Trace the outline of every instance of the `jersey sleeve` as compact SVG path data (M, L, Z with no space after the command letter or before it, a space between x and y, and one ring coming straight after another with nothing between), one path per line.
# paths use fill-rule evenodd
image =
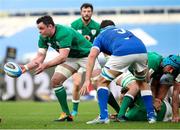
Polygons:
M77 28L75 27L77 27L75 23L73 23L75 22L71 23L71 27L75 29L76 31Z
M39 48L43 48L48 49L48 46L45 40L42 36L39 36L38 46Z
M71 23L71 27L75 29L76 31L81 24L80 19L78 19L76 20L75 21Z
M94 40L93 44L93 48L97 48L100 52L101 50L101 41L99 37L96 37Z
M70 48L72 43L72 40L73 38L71 34L66 33L63 37L59 42L60 49L61 48Z

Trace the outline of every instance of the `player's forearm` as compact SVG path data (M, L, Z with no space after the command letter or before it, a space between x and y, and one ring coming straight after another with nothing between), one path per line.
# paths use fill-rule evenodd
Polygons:
M86 70L87 68L86 75L86 80L89 80L90 81L92 74L92 73L94 66L95 62L95 58L91 56L88 57L88 62L86 68L87 66Z
M66 61L67 57L57 56L57 57L53 59L46 63L46 69L52 67L53 67L62 63Z
M31 61L25 65L24 65L26 69L26 71L29 70L31 70L37 67L38 65L38 63L42 63L44 61L46 54L41 54L43 53L38 52L35 58Z

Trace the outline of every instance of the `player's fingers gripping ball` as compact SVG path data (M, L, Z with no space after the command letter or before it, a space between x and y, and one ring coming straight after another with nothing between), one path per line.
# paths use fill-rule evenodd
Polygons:
M19 77L22 73L22 71L21 67L17 64L13 62L7 62L4 66L4 70L7 75L11 77L15 78Z

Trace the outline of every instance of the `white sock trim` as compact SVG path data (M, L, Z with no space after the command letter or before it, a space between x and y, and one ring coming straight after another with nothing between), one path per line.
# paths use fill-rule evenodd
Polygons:
M28 71L29 69L27 65L24 65L25 70Z
M127 96L133 99L134 101L134 96L133 96L130 94L127 93L123 96Z
M143 96L152 95L152 91L150 90L141 90L141 96Z
M76 100L72 99L72 102L75 103L79 103L80 101L81 100Z
M53 88L53 91L56 91L61 89L65 87L62 86L60 87Z

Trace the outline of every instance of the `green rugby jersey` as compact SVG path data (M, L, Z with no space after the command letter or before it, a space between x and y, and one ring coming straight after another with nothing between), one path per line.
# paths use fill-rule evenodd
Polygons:
M154 69L152 70L157 71L160 65L163 58L162 56L155 52L148 52L148 68L150 69Z
M88 35L90 38L90 42L93 42L94 38L98 35L100 31L100 27L99 23L98 23L91 19L90 23L88 25L84 25L84 24L81 18L78 19L71 23L71 27L73 28L83 35L83 36Z
M159 78L160 74L161 76L163 72L162 71L161 62L163 59L163 57L157 53L155 52L148 52L148 67L150 71L153 71L149 73L152 73L151 77L158 78Z
M54 37L44 37L41 35L40 35L38 43L39 48L43 48L48 49L49 46L58 51L59 49L64 48L70 48L70 51L68 57L71 58L78 58L87 57L90 51L90 49L92 46L91 42L90 42L87 40L80 34L75 30L72 28L65 26L57 24L58 25L55 25L56 30L54 35L52 36Z

